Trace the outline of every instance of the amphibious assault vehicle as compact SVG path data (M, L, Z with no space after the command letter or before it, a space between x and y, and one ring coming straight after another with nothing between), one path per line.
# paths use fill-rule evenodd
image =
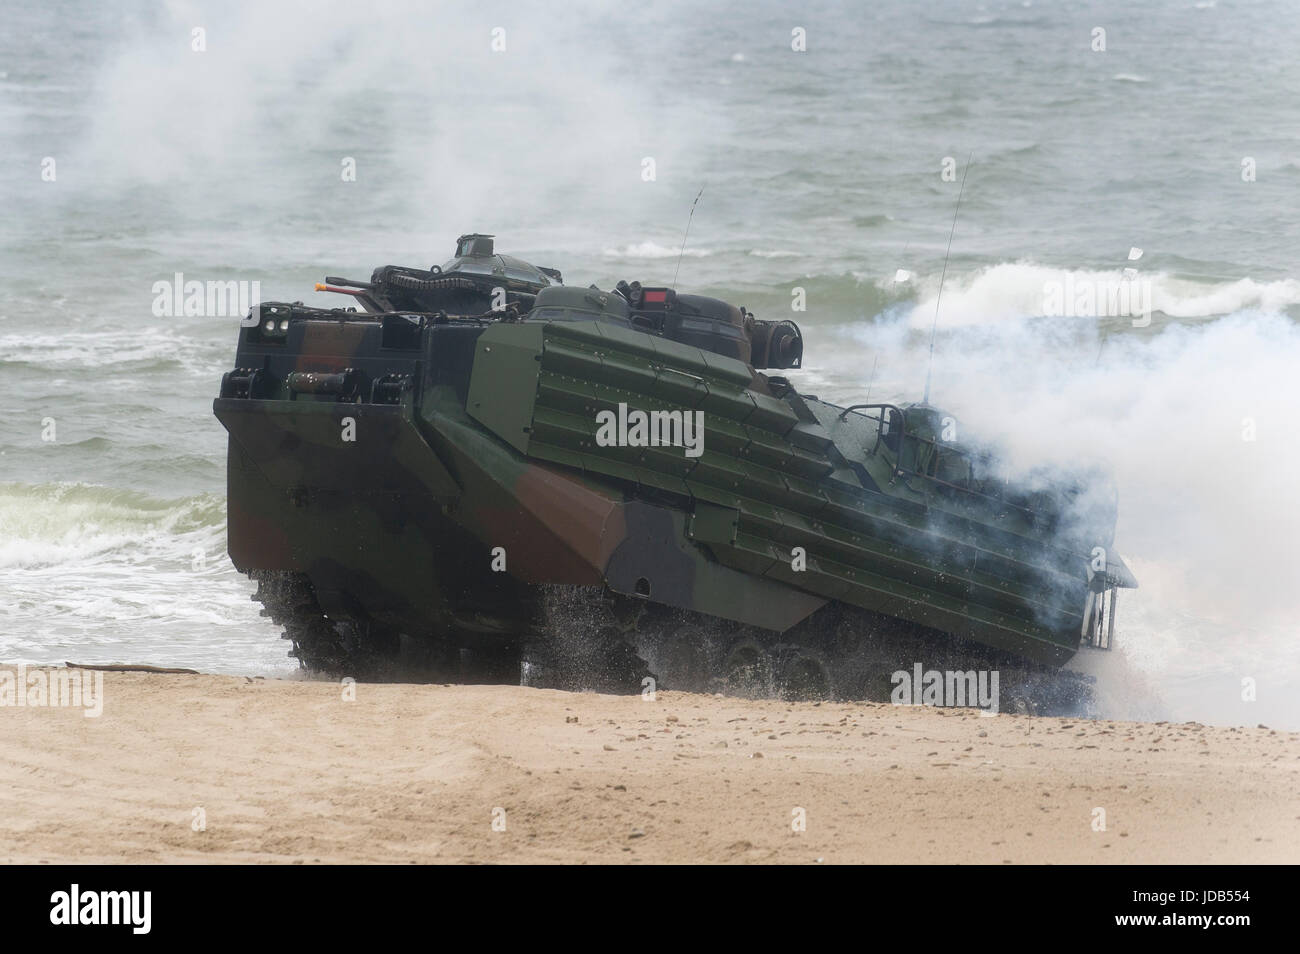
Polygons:
M564 286L560 272L495 253L492 235L462 235L452 261L432 268L380 267L367 282L328 277L317 289L351 296L353 305L333 310L276 301L255 306L241 328L234 369L224 375L213 410L228 431L229 552L304 667L335 673L380 675L424 665L448 678L609 690L687 689L842 698L894 698L897 671L998 671L1004 707L1070 712L1087 703L1087 679L1060 670L1081 649L1111 646L1118 589L1137 585L1113 546L1115 498L1094 478L1014 482L1000 478L995 460L951 438L952 418L926 403L834 405L800 393L781 372L802 366L803 336L793 321L760 319L742 307L662 286L620 282L612 289Z

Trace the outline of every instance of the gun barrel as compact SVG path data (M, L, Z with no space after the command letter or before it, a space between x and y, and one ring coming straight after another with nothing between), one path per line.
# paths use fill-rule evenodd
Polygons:
M328 284L320 283L315 283L315 290L329 292L345 294L355 296L362 296L366 293L364 289L353 289L337 287Z

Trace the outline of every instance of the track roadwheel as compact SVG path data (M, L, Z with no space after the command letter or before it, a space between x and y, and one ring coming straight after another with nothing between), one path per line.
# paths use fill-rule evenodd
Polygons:
M748 698L758 698L771 694L773 668L769 654L761 645L751 639L743 639L732 647L724 661L723 672L728 692Z
M614 694L626 694L642 692L645 678L657 679L617 627L602 626L576 646L558 647L542 642L524 649L520 664L520 685L535 688L550 688L571 691L591 691Z
M499 684L508 683L515 672L520 671L521 659L519 651L510 647L483 647L460 647L456 653L454 670L459 682L466 684Z
M627 641L624 631L620 628L611 626L600 628L596 654L585 677L588 687L596 691L617 694L642 692L644 678L657 679L649 670L645 661L638 656L633 645Z
M830 673L822 657L817 653L802 649L795 649L785 656L781 663L777 685L781 698L796 701L831 700L834 696Z
M709 671L706 634L696 626L687 625L677 628L655 648L654 659L661 686L665 689L692 692L701 692L707 690L709 683Z
M297 657L304 668L332 675L381 676L390 668L400 649L400 638L397 633L368 621L360 622L350 620L334 621L322 617L300 628L291 629L293 645L290 655Z

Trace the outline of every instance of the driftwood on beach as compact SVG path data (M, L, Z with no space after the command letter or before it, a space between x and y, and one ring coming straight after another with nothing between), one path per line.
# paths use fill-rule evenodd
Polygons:
M186 668L172 668L160 667L143 664L81 664L65 661L65 666L70 669L98 670L112 672L140 672L166 674L187 674L200 675L199 671Z

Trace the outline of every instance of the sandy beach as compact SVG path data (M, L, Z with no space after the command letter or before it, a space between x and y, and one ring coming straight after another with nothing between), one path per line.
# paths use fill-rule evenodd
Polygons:
M1300 861L1300 734L1272 730L1040 718L870 704L792 703L661 692L655 700L496 686L371 684L105 672L102 715L87 718L80 707L0 707L5 756L0 761L0 860L25 863L636 862L1276 863Z

